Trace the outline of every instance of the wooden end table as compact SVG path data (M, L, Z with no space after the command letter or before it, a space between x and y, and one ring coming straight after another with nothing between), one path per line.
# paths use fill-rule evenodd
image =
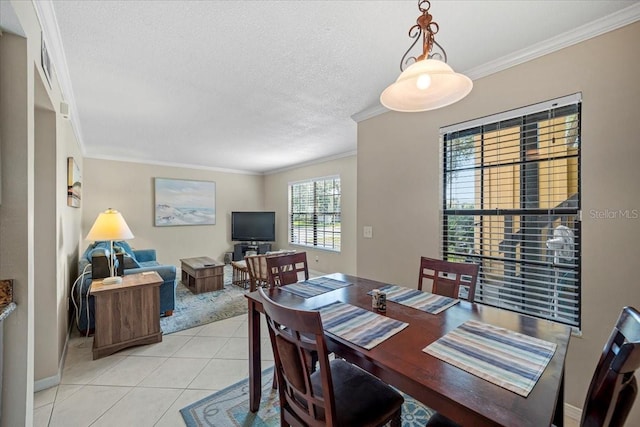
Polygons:
M94 312L95 328L93 347L93 360L115 353L122 349L132 346L162 342L162 332L160 328L160 286L163 281L159 274L154 271L123 276L123 283L105 285L101 279L92 281L90 292L95 298L95 308Z
M193 258L181 259L182 283L194 294L219 290L223 289L223 284L224 264L218 262L208 257L195 257Z

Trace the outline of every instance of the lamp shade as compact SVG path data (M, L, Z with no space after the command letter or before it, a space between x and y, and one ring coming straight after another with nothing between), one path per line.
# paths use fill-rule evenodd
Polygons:
M102 241L108 241L132 239L134 237L122 215L116 210L110 208L99 214L88 234L85 240Z
M397 80L383 91L380 97L381 102L387 109L403 112L415 112L432 110L452 104L460 100L470 93L474 84L467 76L454 72L452 68L444 62L436 59L424 59L414 63L401 73Z

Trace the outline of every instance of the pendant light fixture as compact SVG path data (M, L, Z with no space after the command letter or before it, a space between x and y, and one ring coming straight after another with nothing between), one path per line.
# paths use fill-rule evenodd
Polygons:
M383 91L380 97L381 102L387 109L403 112L416 112L432 110L452 104L460 100L470 93L474 83L466 76L455 72L447 63L447 56L445 50L435 40L435 35L439 30L438 24L432 20L432 16L429 12L430 6L430 0L420 0L417 5L422 14L418 17L415 25L410 28L409 37L415 39L403 56L400 65L401 73L397 80ZM423 54L417 57L409 56L410 52L420 39L422 39ZM435 45L441 52L432 52Z

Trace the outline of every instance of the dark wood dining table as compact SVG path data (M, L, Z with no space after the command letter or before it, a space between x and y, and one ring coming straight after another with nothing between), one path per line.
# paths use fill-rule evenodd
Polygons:
M325 334L329 349L337 355L357 365L438 412L463 426L536 426L563 425L564 386L564 365L570 334L569 326L501 309L462 300L457 304L436 315L392 302L387 303L386 316L408 323L408 327L368 351L330 333ZM469 320L477 320L557 344L556 351L535 386L526 398L445 362L422 351L428 345ZM372 280L337 273L325 276L353 284L348 286L313 297L305 299L278 288L269 290L268 295L280 304L301 309L314 309L336 301L343 302L371 310L371 297L366 293L385 284ZM259 409L261 393L260 317L263 310L259 292L247 293L249 313L249 366L250 410L254 412Z

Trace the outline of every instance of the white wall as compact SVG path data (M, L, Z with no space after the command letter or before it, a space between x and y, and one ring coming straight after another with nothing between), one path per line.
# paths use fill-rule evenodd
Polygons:
M635 23L585 42L475 81L473 90L467 98L449 107L429 112L412 114L390 112L360 123L358 127L358 228L368 224L374 226L374 239L358 238L357 266L359 275L416 287L420 255L439 256L440 157L439 152L439 128L445 126L582 91L582 200L583 206L582 241L582 337L572 337L566 363L566 401L573 406L582 407L588 385L603 346L622 307L629 304L640 308L640 293L635 266L640 258L640 218L595 219L592 212L640 209L640 192L637 187L640 177L640 145L637 141L640 130L640 86L637 79L640 74L640 23ZM640 425L640 405L637 401L627 425Z
M34 184L35 190L34 205L34 233L37 244L34 249L34 264L38 266L34 269L35 288L34 325L35 347L34 376L36 380L56 375L58 367L58 358L61 354L58 343L58 335L55 330L58 320L57 308L51 301L56 301L58 289L56 285L57 271L57 259L56 228L57 218L55 214L56 186L56 112L36 107L35 116L35 134L34 138L35 150ZM39 83L35 91L45 91L44 87Z
M306 251L310 269L326 273L339 272L347 274L356 274L356 222L357 180L356 176L357 160L356 155L346 157L301 167L265 176L265 209L276 211L276 219L277 247L295 249L299 251ZM342 208L341 251L337 252L292 245L288 245L288 183L303 180L328 176L339 175L341 179L342 192L341 197Z
M59 382L68 327L67 299L76 268L80 225L80 213L66 209L66 156L79 156L79 145L70 124L59 115L59 107L62 95L54 73L48 83L40 65L41 29L31 2L15 1L10 4L24 31L26 39L6 33L0 39L0 126L2 189L2 203L0 207L0 277L14 279L14 294L18 309L4 322L3 385L1 425L30 425L32 421L34 380L38 380L42 386L53 385ZM36 323L39 332L35 336Z
M0 277L14 280L14 299L18 307L3 323L4 345L3 349L2 408L2 426L30 425L33 417L33 393L34 327L33 322L34 298L33 235L33 169L34 165L33 116L33 57L27 46L27 40L6 33L0 39L0 94L0 127L2 147L1 169L2 177L2 203L0 207Z
M180 259L198 256L206 256L223 261L224 252L233 251L233 244L230 239L230 212L236 210L262 210L264 206L264 190L262 175L238 174L208 170L85 158L83 172L83 197L82 238L86 236L99 213L110 207L120 211L135 236L129 243L136 249L154 248L161 263L180 266ZM158 227L154 227L154 181L155 177L195 180L216 181L216 225ZM83 241L82 252L90 242Z

